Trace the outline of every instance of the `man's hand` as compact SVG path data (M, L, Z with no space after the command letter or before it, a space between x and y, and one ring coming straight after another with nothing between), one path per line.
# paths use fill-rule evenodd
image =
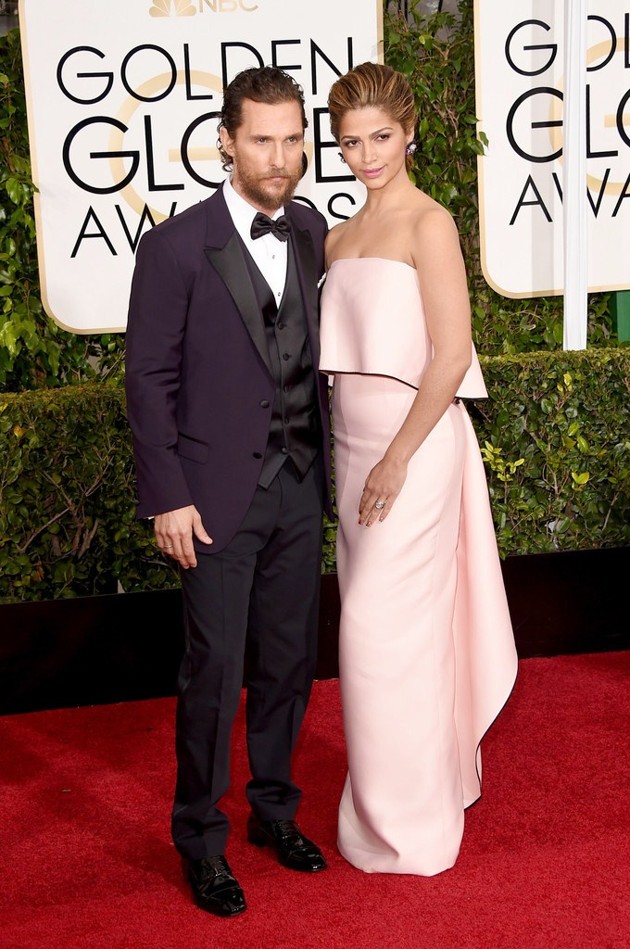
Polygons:
M205 530L199 513L194 505L157 515L154 520L154 527L157 544L162 553L175 559L184 570L190 567L196 567L197 563L193 542L193 535L197 537L202 543L211 544L212 540Z

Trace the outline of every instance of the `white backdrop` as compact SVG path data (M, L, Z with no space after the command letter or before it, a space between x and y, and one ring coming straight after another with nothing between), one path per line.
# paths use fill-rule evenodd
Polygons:
M488 283L504 296L521 297L563 293L564 283L563 222L564 164L563 98L566 90L564 4L554 0L475 0L477 110L479 128L490 139L487 154L479 159L480 205L483 270ZM589 291L630 288L630 9L626 0L587 0L584 125L585 172L582 178L584 209L588 229L587 282Z
M20 16L34 180L40 192L36 199L39 264L45 310L62 327L80 333L124 330L130 282L138 239L148 227L212 194L224 179L216 147L217 121L224 86L239 70L254 65L279 65L304 87L309 127L306 134L309 169L298 189L298 197L317 206L332 223L353 213L363 201L363 191L339 161L338 150L330 135L326 104L328 89L337 76L362 61L382 59L382 0L318 0L317 5L284 0L112 0L108 2L20 0Z

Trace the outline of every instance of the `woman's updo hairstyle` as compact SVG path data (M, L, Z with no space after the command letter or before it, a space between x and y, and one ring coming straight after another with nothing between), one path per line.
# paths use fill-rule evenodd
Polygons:
M357 66L341 77L332 85L328 100L331 130L334 139L339 143L339 132L341 120L347 112L368 107L380 108L401 125L405 132L411 132L415 127L417 117L413 92L409 83L403 75L392 68L382 64L366 62ZM408 155L406 164L411 165L412 157Z

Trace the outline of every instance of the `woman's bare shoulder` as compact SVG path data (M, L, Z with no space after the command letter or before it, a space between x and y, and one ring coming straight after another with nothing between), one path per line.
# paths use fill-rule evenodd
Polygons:
M459 238L457 227L453 217L449 210L427 195L420 193L419 199L411 210L410 218L411 244L422 248L429 244L435 248L444 244L452 246Z
M416 227L431 226L450 228L454 227L454 220L449 210L445 207L425 193L417 190L417 196L410 209Z
M417 203L416 210L408 235L410 252L414 265L419 273L421 280L429 285L439 273L441 279L458 280L463 270L463 261L459 235L455 221L449 210L428 196L423 195L424 200Z

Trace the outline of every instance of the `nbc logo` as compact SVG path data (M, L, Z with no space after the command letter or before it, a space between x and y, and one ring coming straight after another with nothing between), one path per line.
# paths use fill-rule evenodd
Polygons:
M154 17L185 16L193 16L196 12L195 7L187 0L153 0L149 10L149 14Z
M152 0L148 13L153 17L174 17L194 16L197 12L201 13L209 11L216 13L230 13L239 11L249 13L258 9L257 4L247 4L246 0L198 0L198 12L189 0Z

